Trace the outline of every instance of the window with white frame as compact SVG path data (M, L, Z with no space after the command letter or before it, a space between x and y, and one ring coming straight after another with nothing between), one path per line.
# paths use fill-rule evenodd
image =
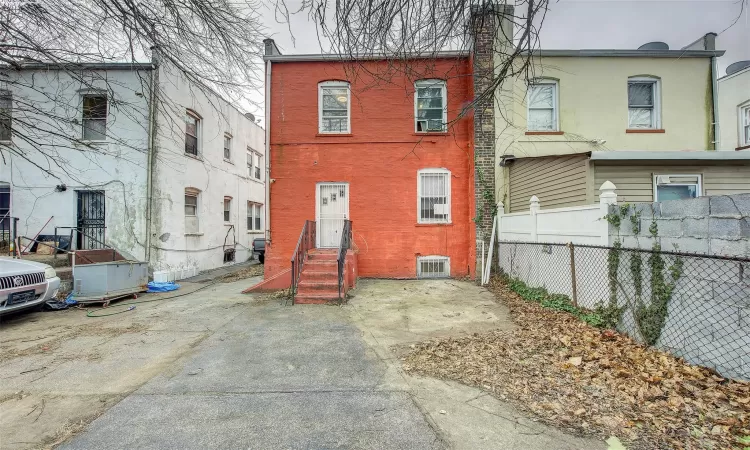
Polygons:
M224 138L223 152L223 156L224 160L229 161L231 161L231 145L232 137L229 133L225 133Z
M184 196L185 227L185 234L195 234L199 232L199 224L198 215L199 211L198 200L200 191L195 188L186 188Z
M633 77L628 80L628 129L656 129L660 128L660 89L659 80L655 78L643 77Z
M11 91L5 90L0 90L0 141L12 141L12 95Z
M201 128L201 118L191 111L187 111L185 117L185 153L194 156L198 156L200 151L199 147Z
M350 86L348 82L342 81L329 81L318 84L319 94L319 133L351 133L350 124Z
M420 80L415 83L415 132L445 132L447 123L447 97L446 84L444 80Z
M223 207L223 219L225 223L227 223L231 222L231 205L232 197L228 196L224 196Z
M90 141L102 141L106 140L107 117L107 96L104 94L86 94L82 96L82 139Z
M669 200L674 200L696 198L702 196L702 176L699 174L658 174L654 176L654 201L659 202Z
M262 204L252 202L248 202L247 207L247 231L255 231L259 232L262 231L262 215L263 211Z
M247 172L247 176L257 180L261 180L261 160L262 158L260 154L248 148L246 156Z
M451 219L451 187L450 172L445 169L423 169L418 172L418 223L450 223Z
M739 112L740 138L740 146L746 146L750 145L750 102L745 105L740 107Z
M539 81L529 85L527 97L527 129L530 131L558 131L558 86L557 82L551 80L549 81Z
M446 256L421 256L417 258L417 278L443 278L450 277L450 259Z

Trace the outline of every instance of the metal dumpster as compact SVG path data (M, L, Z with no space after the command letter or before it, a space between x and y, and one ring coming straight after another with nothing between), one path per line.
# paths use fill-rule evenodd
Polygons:
M146 291L148 282L148 263L136 261L121 260L115 261L81 265L75 265L73 271L74 284L73 289L73 298L80 303L107 302L113 299Z

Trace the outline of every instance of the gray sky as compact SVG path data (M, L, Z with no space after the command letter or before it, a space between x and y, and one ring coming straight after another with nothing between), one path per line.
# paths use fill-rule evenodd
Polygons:
M650 41L664 41L673 49L678 49L692 42L708 32L718 33L717 48L726 50L726 55L719 59L719 73L723 75L726 67L733 62L750 58L750 0L550 0L549 10L541 29L540 36L541 47L548 49L578 49L583 48L632 49ZM316 36L315 25L309 21L305 12L291 17L292 35L285 24L276 23L273 12L269 8L263 12L266 22L283 54L322 52ZM301 4L301 0L287 0L290 11ZM746 4L743 10L741 1Z

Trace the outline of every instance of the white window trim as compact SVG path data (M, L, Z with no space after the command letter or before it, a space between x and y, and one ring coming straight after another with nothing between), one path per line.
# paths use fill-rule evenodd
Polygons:
M224 139L229 139L229 148L228 146L229 153L229 157L223 157L224 161L231 162L232 162L232 148L233 136L229 133L225 133L224 135ZM223 147L224 142L222 142L222 153L223 155L224 145Z
M222 206L222 218L224 223L227 224L231 224L232 222L232 197L228 196L224 196ZM224 219L225 213L228 212L229 214L229 220ZM228 206L228 210L227 207L227 201L229 202Z
M196 121L196 155L186 152L183 145L183 153L189 157L200 158L202 154L202 117L196 113L189 109L185 110L185 115L194 118ZM183 136L187 134L186 128L183 128ZM183 123L183 127L186 127L187 123Z
M345 81L326 81L318 83L318 110L319 128L318 130L319 134L352 134L351 125L351 92L350 83ZM346 88L347 92L347 131L323 131L323 118L322 114L323 110L323 88Z
M626 92L627 115L626 117L627 129L632 129L636 130L643 129L662 129L661 116L661 79L654 77L629 77ZM654 105L653 109L654 115L654 123L652 127L648 128L632 128L630 122L630 116L629 111L630 107L629 100L629 85L632 83L638 83L649 82L654 84L654 93L653 91Z
M660 173L658 174L654 174L652 182L653 184L653 196L654 202L658 202L658 186L657 181L658 177L664 176L673 177L697 177L697 183L671 183L668 185L675 186L692 186L697 184L696 193L696 198L703 196L703 185L702 174L696 173L683 174L669 173Z
M92 89L80 90L79 92L81 108L81 113L80 118L81 122L81 142L100 143L108 142L108 129L110 113L109 110L110 103L107 91ZM85 132L84 123L85 121L83 107L85 97L104 97L106 100L106 108L104 121L105 125L104 133L105 135L104 139L89 139L85 138Z
M417 278L422 278L421 263L425 260L444 261L446 270L445 277L449 278L451 274L450 261L450 257L442 255L429 255L425 256L417 256ZM438 279L442 277L438 277L430 276L425 279L432 279L434 278Z
M246 154L246 165L245 163L246 170L249 169L245 176L253 180L262 181L264 172L262 158L263 160L263 155L249 147L247 147ZM255 177L256 167L255 163L254 156L258 156L258 163L257 168L259 168L259 177ZM251 164L248 166L248 162Z
M447 130L447 84L445 80L437 79L425 79L416 81L414 86L415 90L414 95L414 132L422 134L439 133L445 133ZM441 131L418 131L418 88L423 87L432 87L437 84L441 84L441 89L443 101L443 115L442 119L443 123Z
M452 223L452 209L451 186L451 173L449 170L441 168L430 168L428 169L422 169L417 172L417 196L416 200L417 206L417 224L448 224ZM446 203L448 206L448 210L447 219L443 220L435 220L423 219L421 216L421 207L422 189L421 182L423 174L437 174L446 175Z
M750 137L745 138L745 127L750 125L750 123L746 124L743 122L745 115L743 110L750 110L750 100L741 103L738 107L738 131L739 143L738 147L742 147L750 145Z
M530 83L527 88L526 109L527 111L526 124L527 131L548 132L555 132L560 131L559 116L559 83L557 80L549 79L537 79ZM553 124L554 126L552 130L539 130L529 128L530 118L530 112L531 108L528 94L532 86L536 86L537 85L551 85L554 87L553 102Z
M263 232L264 212L263 204L256 202L248 201L247 204L248 209L248 213L252 212L253 213L246 216L253 219L252 220L253 227L247 229L248 232ZM255 216L255 212L256 206L260 206L260 220L261 218L260 228L255 229L255 224L257 217Z

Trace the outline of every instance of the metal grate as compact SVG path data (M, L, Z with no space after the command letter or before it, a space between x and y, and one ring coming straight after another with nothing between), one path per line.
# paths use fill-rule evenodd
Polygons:
M45 276L43 272L38 273L26 274L21 275L13 276L0 277L0 289L10 289L18 287L44 283L45 279Z
M428 278L446 278L450 276L450 262L449 257L443 256L428 256L426 257L418 257L417 262L417 278L423 279Z

